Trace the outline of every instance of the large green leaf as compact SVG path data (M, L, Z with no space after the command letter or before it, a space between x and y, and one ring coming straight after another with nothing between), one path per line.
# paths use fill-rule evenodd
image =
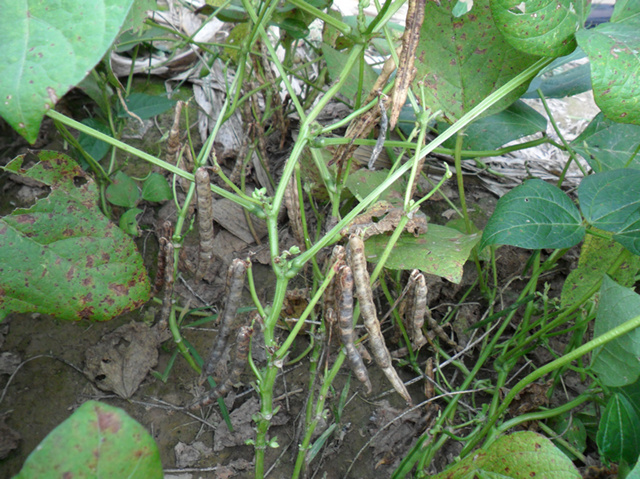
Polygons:
M468 14L456 19L451 12L458 0L442 0L440 7L437 2L427 1L425 8L425 21L422 28L417 52L415 81L420 81L425 83L426 107L436 110L442 110L450 122L455 121L473 108L487 96L537 61L539 57L518 51L507 42L498 29L489 9L489 0L476 0L472 9ZM525 84L493 107L488 114L495 113L505 108L515 101L527 89Z
M640 256L640 171L628 168L608 171L591 175L583 180L578 190L581 208L586 219L596 227L606 231L616 233L613 238L635 254Z
M640 330L637 329L631 332L611 341L604 346L597 349L592 353L591 368L605 386L619 387L634 383L640 376ZM594 328L594 336L597 337L627 321L640 315L640 296L631 289L619 285L605 275L601 288L600 301Z
M114 40L127 15L133 0L58 0L46 1L12 0L2 2L0 9L0 62L2 69L0 76L0 115L15 129L31 143L35 142L44 113L53 107L62 96L82 80L100 60Z
M511 45L519 50L533 55L556 56L566 55L575 49L576 44L574 35L582 24L586 0L531 0L524 2L517 0L491 0L491 7L496 23L504 36Z
M337 79L345 64L349 56L347 52L337 50L328 45L322 44L322 51L323 57L327 64L329 75L333 80ZM356 96L359 90L359 73L358 68L353 68L347 75L348 78L341 88L340 93L352 101ZM378 76L370 65L365 63L363 73L363 81L361 95L366 96L373 86Z
M602 112L598 114L583 131L571 144L572 148L584 158L595 172L599 172L626 167L640 169L640 156L637 151L640 144L640 126L636 125L618 123L605 118Z
M546 131L547 123L546 118L522 101L518 100L506 109L494 115L482 118L474 122L464 130L463 148L469 150L492 150L528 135L532 135L541 131ZM446 141L443 145L449 148L455 148L455 137Z
M617 392L610 397L601 419L596 439L600 455L608 460L615 462L626 461L627 464L634 464L638 458L640 451L640 420L633 405L625 395Z
M584 237L585 229L578 209L569 198L558 188L538 179L532 179L515 188L500 199L484 230L480 249L493 244L504 244L530 249L553 248L563 248L570 247L578 243Z
M617 233L631 220L635 221L640 220L640 170L628 169L618 169L589 175L582 181L578 189L578 196L582 212L586 220L598 228L607 231Z
M607 117L618 122L640 124L640 57L638 53L640 49L640 18L636 15L620 23L605 23L594 29L582 30L575 35L579 44L589 57L592 67L592 81L595 101Z
M522 431L500 437L485 450L477 451L443 472L430 477L434 479L469 479L477 477L503 479L509 478L514 479L536 477L552 479L580 479L581 475L570 460L544 436L530 431Z
M384 267L391 269L400 269L404 270L419 269L426 273L443 277L454 283L459 283L462 277L463 267L472 249L479 240L479 234L466 235L456 230L442 226L430 224L427 233L417 236L406 234L401 236L392 251ZM389 238L384 235L377 235L372 237L365 242L366 256L368 261L377 262L386 247Z
M95 401L88 401L81 405L71 416L52 431L28 457L21 471L14 479L102 478L160 479L164 476L157 445L146 429L129 416L121 409Z
M42 182L52 189L46 198L38 200L30 209L20 209L0 219L0 319L12 312L37 312L68 320L88 319L106 320L137 307L148 300L150 287L142 259L131 239L103 215L98 207L98 192L95 184L74 161L65 155L54 152L38 152L40 162L28 169L22 167L25 156L16 157L4 170Z

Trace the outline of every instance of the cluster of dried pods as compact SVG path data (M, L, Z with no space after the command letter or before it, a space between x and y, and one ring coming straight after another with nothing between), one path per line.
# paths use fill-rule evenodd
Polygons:
M238 383L247 361L251 337L254 329L248 325L242 325L237 331L235 353L231 365L231 369L226 375L221 369L221 360L229 344L229 337L233 328L243 289L246 273L249 263L235 258L229 267L227 276L226 295L227 299L225 307L220 317L218 334L209 357L203 368L199 384L203 384L209 375L217 382L217 386L200 399L190 405L189 409L196 410L213 402L228 393L234 385Z
M398 393L411 405L411 398L404 384L393 367L390 353L386 346L381 330L374 303L369 273L367 271L363 240L357 236L351 236L348 245L348 254L342 246L336 246L333 251L330 260L337 273L332 285L328 288L324 298L324 317L331 324L337 322L339 326L340 336L348 362L354 374L364 385L368 395L371 391L371 384L362 357L366 351L362 346L358 347L354 344L353 301L354 284L360 308L360 314L369 337L368 342L373 358ZM428 310L426 302L427 290L424 276L416 270L411 273L407 297L406 326L413 348L417 349L427 342L421 330Z

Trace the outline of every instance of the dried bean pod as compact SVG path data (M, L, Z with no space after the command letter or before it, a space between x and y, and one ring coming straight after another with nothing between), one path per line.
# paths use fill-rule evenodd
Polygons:
M201 378L201 384L205 381L207 376L212 375L225 350L242 294L247 267L247 262L236 258L229 267L227 281L227 301L219 325L219 330L214 347L203 371L203 375Z
M370 278L366 266L366 261L364 253L364 242L358 237L352 236L349 241L349 247L351 254L351 267L357 292L361 313L365 327L369 334L369 344L376 364L381 368L396 391L411 405L411 398L404 384L393 367L388 349L386 347L374 305L372 291L370 285Z
M188 409L195 410L210 404L217 399L224 396L239 382L241 375L244 370L247 360L251 336L254 329L246 325L239 328L236 340L236 348L233 362L230 374L225 381L218 385L203 398L192 404Z
M330 268L335 268L339 269L340 266L344 264L346 255L344 246L336 245L333 249L330 257L327 262L326 272L328 272ZM328 309L330 308L335 311L336 307L335 299L336 279L335 276L326 289L323 298L323 311L325 316Z
M353 313L353 277L351 269L347 266L342 266L338 273L339 290L338 297L338 318L341 340L346 352L347 359L352 370L359 381L365 385L367 395L371 393L372 389L371 383L368 376L366 368L360 355L354 344Z
M205 277L215 257L213 252L214 246L213 211L213 199L210 184L210 177L205 167L199 167L195 174L195 182L197 198L199 237L200 241L199 248L199 258L197 268L195 275L195 280L200 281Z
M412 296L411 315L409 318L409 337L415 350L426 343L426 339L423 334L422 329L427 309L427 288L424 275L417 270L413 270L411 274L410 280L413 284L411 289L413 292Z
M163 279L164 286L162 307L158 324L160 330L166 330L168 326L168 319L171 311L174 288L174 248L172 243L164 238L161 238L160 244L162 249L159 256L163 256L164 269L163 271L164 281Z

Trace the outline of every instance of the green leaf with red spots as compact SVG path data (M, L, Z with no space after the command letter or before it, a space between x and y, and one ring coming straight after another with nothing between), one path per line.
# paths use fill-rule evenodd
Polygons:
M22 164L30 159L24 155L18 157L6 166L4 170L42 183L50 188L50 194L27 209L19 209L0 219L0 319L13 312L38 312L66 320L90 319L99 321L108 319L139 306L149 299L150 287L142 259L131 239L119 228L105 217L97 206L98 193L96 185L70 157L56 152L39 152L36 159L40 161L28 169Z
M56 104L59 99L82 80L100 60L110 47L126 18L133 0L76 0L40 2L25 0L4 1L0 10L0 63L2 70L0 77L0 115L15 129L31 143L35 142L44 114Z
M482 477L518 479L536 477L560 479L580 479L581 475L569 458L565 455L547 438L539 434L529 431L523 431L500 437L485 450L477 451L443 472L430 477L434 479L456 479Z
M425 21L421 30L416 61L417 73L414 80L425 84L426 108L443 111L450 123L457 120L473 108L486 97L537 61L539 57L521 52L509 44L496 25L490 9L490 0L476 0L470 12L459 18L452 16L452 10L458 0L442 0L439 7L437 2L427 1L425 8ZM492 107L486 114L493 114L506 108L528 89L526 83Z
M531 0L524 2L520 0L491 0L491 7L494 18L503 35L511 45L519 50L530 54L556 57L566 55L572 52L576 48L575 33L584 24L586 0Z
M624 9L628 2L620 2L614 11L614 16L618 21L614 23L605 23L593 29L579 31L576 37L579 45L586 53L590 61L592 73L592 83L595 101L607 118L622 123L640 124L640 58L637 54L640 50L640 18L636 12L630 11L623 15Z
M463 267L469 256L472 249L480 239L480 234L465 235L456 230L438 225L429 224L427 233L416 236L409 234L402 234L392 251L385 264L386 268L407 270L416 269L445 278L454 283L458 283L462 280ZM367 260L371 262L377 262L387 245L389 237L384 235L376 235L365 241L365 252Z
M71 416L52 431L28 457L21 471L14 479L49 479L70 477L99 478L161 479L163 475L159 452L156 443L145 429L121 409L95 401L88 401L79 407Z

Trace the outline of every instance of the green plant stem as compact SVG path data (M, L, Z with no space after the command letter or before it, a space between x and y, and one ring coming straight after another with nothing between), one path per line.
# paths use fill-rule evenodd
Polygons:
M46 115L53 119L95 138L117 147L126 152L142 159L154 165L164 169L176 175L193 182L194 178L193 174L187 172L175 166L149 154L91 128L63 115L55 110L49 110ZM213 192L223 197L231 200L242 206L258 216L263 218L264 214L257 201L249 197L240 197L212 184L211 188Z
M324 280L296 323L285 341L279 349L273 356L277 359L284 359L297 335L304 324L306 319L313 311L316 305L322 297L326 289L336 273L333 267L329 269L329 270Z
M330 25L347 37L352 37L353 31L351 27L343 22L319 9L301 0L288 0L289 3L310 14L314 17L323 21L323 23Z
M545 137L538 139L529 141L494 150L462 150L460 154L464 158L494 157L506 155L505 154L545 144L551 143L550 138ZM377 140L371 139L353 139L338 137L319 137L314 140L314 146L319 148L352 143L356 145L371 146L375 146ZM395 140L387 140L384 147L393 148L404 148L415 149L416 145L414 142ZM455 153L455 149L439 147L433 150L434 153L453 156Z
M183 342L179 328L177 324L176 317L176 311L172 306L169 316L168 324L174 340L174 342L179 351L193 370L198 374L201 374L201 369L192 356Z
M526 338L520 346L520 347L509 352L503 358L504 362L512 361L522 353L520 352L529 345L545 335L552 330L564 323L571 314L572 314L593 296L600 288L603 279L600 279L590 288L571 306L559 314L556 318L540 328L540 329ZM606 274L613 274L622 264L626 260L630 254L627 250L623 250L609 269ZM543 265L541 269L546 270ZM546 264L551 258L544 263Z
M581 171L584 176L588 175L578 160L574 151L564 137L558 126L552 113L546 101L546 99L541 89L538 89L537 92L554 130L558 136L569 155L569 159L566 163L557 182L557 186L561 187L571 162L573 161Z
M310 424L306 427L304 439L299 447L299 451L294 468L292 479L297 479L302 471L304 464L306 455L310 445L311 439L317 425L322 418L325 402L331 385L342 365L346 357L344 351L341 350L336 359L329 372L324 379L318 397L315 409L315 414Z
M539 60L533 65L525 70L487 97L458 121L420 150L419 158L426 156L448 139L464 128L504 96L510 93L522 83L535 76L538 70L552 62L551 58ZM408 162L401 166L365 198L320 240L311 248L292 261L292 271L298 271L300 267L321 249L331 243L339 232L388 188L392 184L405 174L412 166L413 162ZM293 166L290 162L298 159L301 151L296 151L296 146L303 142L297 142L285 167L281 181L286 184L293 170ZM284 193L284 188L279 188L273 203L275 211L279 211ZM314 114L309 116L315 118L319 112L318 108L322 109L326 105L321 101L313 110ZM354 47L347 61L355 62L357 58L356 52L358 48ZM304 122L305 132L301 126L300 136L307 136L310 127ZM342 85L340 81L330 89L335 96L334 88L339 89ZM302 144L298 149L302 150ZM323 99L327 98L329 93Z
M548 436L552 436L553 440L562 446L584 464L588 463L587 462L587 458L579 451L572 445L562 437L557 435L557 433L543 422L539 422L538 425Z
M504 413L515 397L527 386L545 375L578 359L597 348L603 346L611 341L620 337L632 331L640 326L640 316L637 316L610 330L569 353L535 370L520 381L513 387L502 401L500 406L495 414L491 415L481 432L469 441L460 453L463 457L470 453L471 451L485 435L488 435L497 421ZM492 443L496 435L496 431L488 437L485 443L485 447Z

